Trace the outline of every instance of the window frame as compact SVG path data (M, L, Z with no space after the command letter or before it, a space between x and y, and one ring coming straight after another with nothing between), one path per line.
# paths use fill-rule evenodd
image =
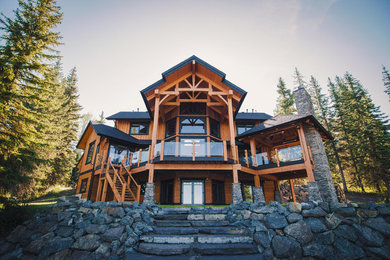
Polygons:
M150 122L132 122L131 124L130 122L129 134L132 135L149 135L149 130ZM141 125L145 125L146 133L131 133L133 125L138 125L138 127ZM139 127L138 130L139 131L140 131Z
M177 124L177 119L175 116L175 118L168 120L165 124L165 138L168 138L176 135L177 133L177 128L176 130L177 126L176 128ZM174 122L174 134L172 135L168 135L168 126L167 128L169 122Z
M214 119L210 117L209 118L209 122L210 136L212 136L220 139L221 137L221 125L219 121ZM218 125L217 131L217 135L212 134L212 123L213 121L217 123Z
M255 127L255 126L254 122L253 124L247 123L242 123L240 124L236 123L236 129L237 135L239 135L245 132L254 127ZM246 127L244 128L250 127L250 128L245 130L244 132L240 133L239 132L239 127Z
M96 140L92 142L89 145L87 154L86 159L85 165L90 164L92 163L94 151L95 149L95 144ZM92 152L91 156L92 157L88 160L90 153L91 152ZM91 148L92 146L92 150Z
M85 178L81 180L80 186L79 193L85 193L87 190L88 182L89 178Z
M206 135L207 133L207 122L206 117L202 116L181 116L179 119L179 134L181 134L188 135L186 134L193 135ZM203 126L204 132L202 133L197 133L193 132L183 133L182 130L182 125L184 124L181 122L187 119L201 119L203 122Z

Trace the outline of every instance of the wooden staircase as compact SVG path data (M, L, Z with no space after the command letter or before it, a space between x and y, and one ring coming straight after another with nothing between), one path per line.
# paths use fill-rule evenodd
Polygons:
M119 165L112 165L110 157L107 162L102 169L105 169L104 176L105 180L104 180L107 184L103 184L105 188L108 184L110 186L114 194L114 200L118 202L129 202L140 201L140 191L141 187L135 180L132 175L126 167L122 161ZM105 196L103 195L101 200L103 201L105 200ZM103 189L103 194L105 193L104 188Z

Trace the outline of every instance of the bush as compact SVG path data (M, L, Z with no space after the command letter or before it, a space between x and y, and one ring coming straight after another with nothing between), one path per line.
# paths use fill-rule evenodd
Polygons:
M0 236L4 236L14 229L17 226L21 224L25 221L33 217L34 212L27 206L12 198L0 197Z

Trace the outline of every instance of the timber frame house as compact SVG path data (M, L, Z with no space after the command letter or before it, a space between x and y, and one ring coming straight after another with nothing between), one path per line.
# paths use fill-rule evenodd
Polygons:
M279 180L290 180L291 185L294 178L308 178L309 182L315 182L313 156L305 138L304 127L313 127L320 135L323 140L329 140L331 136L312 115L283 115L272 117L264 113L238 112L247 92L225 79L224 73L195 56L192 56L162 74L162 79L142 90L141 94L147 108L147 112L120 112L107 118L115 121L115 127L90 122L77 145L84 153L78 165L80 172L76 193L92 201L108 201L171 204L228 204L246 200L267 202L279 199Z

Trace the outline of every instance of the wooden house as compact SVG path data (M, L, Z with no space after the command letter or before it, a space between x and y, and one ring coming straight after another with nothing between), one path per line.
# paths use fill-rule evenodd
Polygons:
M76 147L85 151L79 165L80 175L76 192L93 201L135 201L148 203L173 204L227 204L239 202L240 200L267 201L278 199L279 181L297 178L308 178L309 183L314 181L313 173L314 165L310 147L306 143L303 127L308 126L314 127L324 141L331 138L329 134L312 115L296 115L272 117L264 113L238 112L247 92L227 80L224 73L195 56L192 56L162 74L162 79L142 90L141 94L147 108L147 112L120 112L107 118L115 121L115 127L90 122Z

